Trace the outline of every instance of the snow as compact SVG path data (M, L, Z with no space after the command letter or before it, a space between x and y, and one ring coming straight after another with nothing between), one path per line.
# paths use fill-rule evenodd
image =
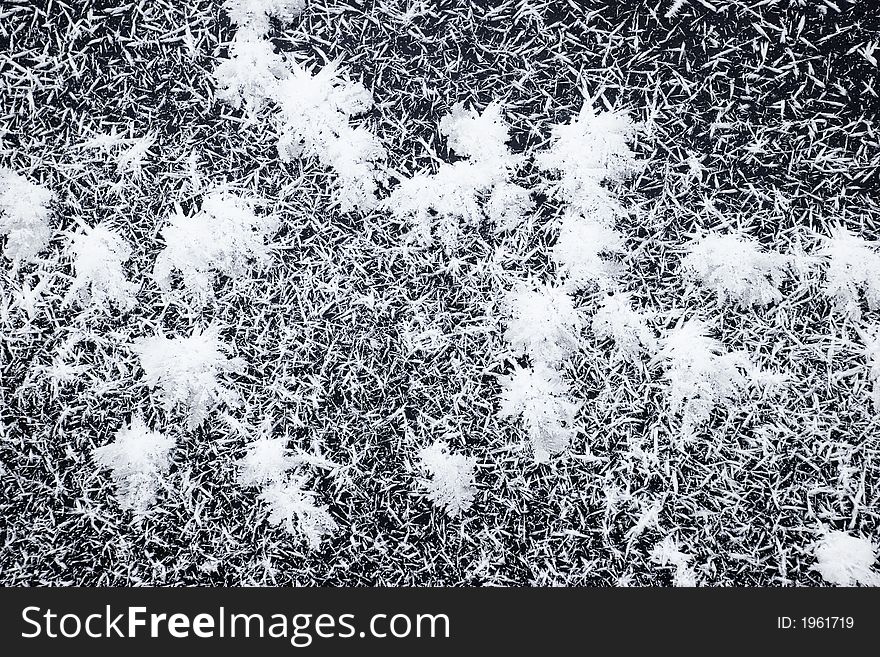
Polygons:
M653 354L657 348L657 340L645 316L633 308L630 294L624 292L604 296L600 308L593 314L592 329L595 336L600 339L611 339L614 343L616 356L635 364L641 362L643 353Z
M286 446L287 440L283 438L263 438L255 441L248 446L247 454L239 462L238 483L243 486L261 486L268 483L281 481L293 463Z
M339 529L326 507L316 505L314 493L301 489L304 480L292 477L287 480L273 483L264 489L259 498L266 504L269 510L269 522L273 525L280 525L289 533L303 541L312 549L317 549L320 545L323 537Z
M559 196L566 201L572 213L593 217L604 223L611 223L623 210L610 193L600 184L604 181L618 181L638 171L639 165L629 144L636 136L637 127L625 112L596 112L588 102L584 102L580 112L570 122L551 126L552 143L547 150L536 155L535 160L539 167L558 176L552 187Z
M685 438L691 437L699 426L707 422L716 406L734 412L738 401L753 383L750 376L755 370L747 354L740 352L726 352L719 341L709 335L710 327L698 319L691 319L667 332L662 338L656 358L664 363L667 386L665 393L671 410L681 415L681 430Z
M473 228L481 226L487 214L491 221L502 230L514 228L533 207L528 191L508 181L520 159L508 149L509 132L501 104L493 101L480 113L459 103L439 121L440 133L445 136L449 147L464 159L453 162L441 162L435 173L419 172L401 181L383 205L398 218L411 223L415 237L422 245L430 245L436 235L449 253L459 248L462 228L460 224Z
M574 300L564 288L545 284L538 285L522 283L513 288L506 296L503 309L507 326L504 336L516 354L529 354L534 361L551 364L559 362L570 352L577 349L579 342L579 335L585 324L585 320L576 307Z
M830 236L825 239L819 253L827 260L824 292L833 302L835 308L845 315L858 319L861 315L860 299L863 295L871 311L880 307L880 256L874 243L853 234L845 228L839 226L832 229Z

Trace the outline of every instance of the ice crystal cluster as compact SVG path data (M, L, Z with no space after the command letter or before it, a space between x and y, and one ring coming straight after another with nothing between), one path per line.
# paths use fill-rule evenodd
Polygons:
M721 301L731 300L743 306L759 305L763 306L782 300L782 295L779 288L786 269L786 258L780 254L766 251L754 240L742 235L712 232L694 241L681 263L686 273L716 293Z
M51 211L49 206L54 197L53 193L44 186L33 183L22 175L8 168L0 167L0 234L6 237L5 247L3 251L6 258L13 261L28 261L34 258L49 245L51 230L49 223Z
M274 108L278 152L282 163L299 158L312 158L335 173L333 188L335 201L343 212L366 212L376 207L378 187L383 178L382 167L387 155L385 147L367 127L352 125L352 119L369 111L373 105L372 95L361 83L349 80L336 61L320 66L298 62L294 57L282 57L267 38L271 17L287 22L302 9L304 3L295 1L252 2L233 0L226 3L232 21L239 26L229 50L229 57L219 63L214 72L221 98L236 107L244 105L253 112L268 104Z
M719 406L734 408L739 397L747 391L752 382L750 375L755 369L747 354L740 352L727 352L719 341L709 335L709 327L699 320L690 320L667 332L656 355L664 364L664 378L667 385L665 393L671 409L682 416L682 432L685 437L691 437L696 428L708 421L713 410Z
M814 567L827 582L840 586L853 586L857 584L880 586L880 574L873 568L877 561L877 548L869 540L851 535L843 531L829 531L815 546L816 563Z
M213 325L203 330L196 330L188 337L169 338L163 335L141 338L135 341L133 349L138 356L145 375L144 380L149 387L157 390L159 400L168 408L181 407L185 411L189 428L198 427L204 422L210 409L217 404L222 402L229 406L237 406L240 398L220 377L241 368L241 364L227 355L232 350L231 346L222 341L217 325Z
M420 468L429 474L423 483L426 494L436 506L443 510L450 516L455 518L468 511L473 503L476 492L474 471L477 464L474 458L451 452L448 445L443 441L436 441L421 450L418 455Z
M287 446L288 439L283 437L273 438L263 436L250 443L244 457L238 461L238 483L244 487L260 488L259 498L267 508L269 524L280 526L314 550L320 546L322 537L333 533L338 527L326 507L316 504L317 494L302 488L309 476L298 473L298 466L309 460L293 456Z
M651 552L651 559L662 567L674 567L672 581L673 585L679 587L694 587L698 585L698 579L696 573L689 563L693 557L682 552L676 540L668 535L663 541L657 544Z
M526 426L536 462L545 462L552 456L565 450L577 434L577 413L580 405L573 399L567 382L559 371L543 363L539 363L533 367L527 368L516 367L504 383L499 413L502 418L517 418Z
M504 338L516 353L529 356L537 362L552 364L562 361L568 353L577 349L580 341L580 334L585 322L572 297L562 287L544 284L532 285L525 283L512 288L504 302L508 313Z
M591 218L601 223L611 224L623 210L612 192L602 183L606 181L620 181L638 170L638 163L629 145L637 133L637 126L626 112L598 112L587 102L576 117L567 123L555 125L551 129L551 147L536 156L536 165L557 176L551 188L566 204L569 215Z
M176 443L174 438L149 429L140 417L136 416L131 419L130 426L117 432L111 444L93 449L94 462L100 467L109 469L116 488L116 497L121 507L132 512L136 518L143 518L156 500L157 495L171 466L171 455Z
M534 207L529 191L510 180L521 159L508 149L509 128L499 103L491 103L480 113L459 103L439 123L440 133L446 137L449 148L462 159L451 163L442 162L433 173L421 172L401 181L385 202L385 207L397 217L412 224L415 237L423 244L430 244L436 235L447 250L455 250L461 239L462 226L475 230L488 218L497 229L506 230L515 228Z
M528 357L533 366L525 369L515 368L514 374L503 381L501 417L518 417L526 427L536 460L541 462L566 449L578 433L577 413L581 405L572 397L565 373L566 360L579 350L589 320L578 306L577 293L586 289L616 290L616 264L606 257L625 248L623 235L615 228L616 221L626 213L606 183L619 182L639 168L629 144L636 134L636 126L625 113L596 113L586 102L578 116L569 123L552 126L550 147L535 156L535 164L550 175L548 190L564 203L551 256L555 264L555 278L550 284L515 282L505 297L502 310L506 321L505 340L514 354ZM623 295L624 303L606 305L595 324L598 338L613 338L618 344L618 352L633 360L642 347L654 344L646 323L630 308Z
M300 538L312 549L317 549L320 545L323 536L336 532L338 525L325 507L316 504L316 496L313 492L303 489L305 478L292 476L284 480L273 482L263 488L260 498L269 509L269 522L273 525L281 526L289 533Z
M82 305L91 305L104 309L114 306L121 309L127 309L134 305L136 288L135 284L128 280L124 267L132 253L131 246L115 231L104 225L98 225L84 233L75 236L70 242L70 251L73 255L75 275L67 295L68 302L75 300Z
M592 327L593 334L600 340L609 340L614 344L614 357L625 360L635 364L641 362L645 353L655 353L657 346L656 337L644 314L633 309L631 294L620 291L612 294L605 295L593 316Z
M535 163L551 177L548 183L551 193L565 203L557 240L552 253L560 275L575 289L596 285L607 287L613 282L615 266L604 257L623 249L623 237L616 229L616 223L626 212L607 184L621 181L637 171L639 166L630 145L637 133L637 127L625 112L598 112L586 101L578 116L569 122L551 127L551 147L535 156Z
M152 276L162 290L171 291L174 274L178 274L184 290L201 304L212 297L217 273L233 279L245 275L249 265L265 265L270 259L270 237L276 227L275 220L256 215L251 202L239 196L222 192L213 192L205 196L200 211L191 216L175 211L160 234L166 245L156 258Z
M862 312L860 301L863 296L870 310L876 310L880 305L880 254L877 250L877 245L862 238L841 227L834 227L830 236L825 239L819 254L827 260L824 291L838 310L843 314L857 319L861 317Z

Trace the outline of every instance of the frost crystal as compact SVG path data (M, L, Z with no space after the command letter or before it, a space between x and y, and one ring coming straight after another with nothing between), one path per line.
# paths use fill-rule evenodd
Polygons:
M111 302L121 309L131 308L135 302L134 295L135 285L126 279L123 265L131 257L131 248L122 237L104 225L99 225L84 233L76 236L71 241L70 250L73 255L75 276L71 287L66 296L66 303L76 300L83 304L89 301L105 310Z
M528 355L533 361L551 364L561 360L578 346L580 332L584 325L584 319L574 305L574 300L563 288L545 284L536 285L521 283L513 288L504 299L504 312L507 318L507 329L504 335L506 341L520 354Z
M270 30L270 18L276 18L285 23L289 22L299 14L305 6L305 0L225 0L223 7L233 24L245 29L251 30L262 35Z
M260 498L269 508L269 522L273 525L282 525L291 535L299 537L313 549L319 548L323 536L335 532L338 528L337 524L324 506L315 506L315 493L301 489L305 478L290 477L286 480L272 483L260 493Z
M733 409L734 403L753 382L751 376L757 370L744 352L725 353L722 344L717 340L707 335L708 328L698 320L691 320L678 327L670 330L663 341L657 357L666 363L665 379L667 383L666 395L672 410L682 414L682 429L685 437L690 437L698 426L708 421L714 408L719 405Z
M376 194L387 153L379 139L365 128L352 126L349 119L367 112L373 105L372 96L362 84L346 80L340 73L338 62L331 63L316 72L278 54L266 37L270 27L270 16L287 23L304 7L304 0L227 0L224 6L231 20L241 28L230 46L229 59L221 62L214 72L220 98L238 108L243 102L249 111L257 110L269 99L277 107L278 151L280 159L286 162L298 157L312 157L335 172L334 199L342 212L370 212L377 204Z
M578 431L574 421L580 406L571 399L568 388L560 373L539 362L533 369L516 367L512 375L502 380L503 388L499 416L504 417L519 417L526 426L537 462L545 462L552 455L565 450Z
M556 263L559 272L573 289L581 289L591 285L606 287L611 286L615 273L615 265L602 257L606 254L623 251L623 237L618 231L594 219L568 214L563 221L557 241L552 251L552 258Z
M787 266L787 258L779 253L764 251L756 241L746 236L711 232L690 245L689 252L681 261L685 274L697 280L717 294L722 302L729 298L741 306L764 305L779 301L782 297L779 288Z
M859 584L870 586L880 586L880 575L872 568L875 562L877 549L869 540L852 536L842 531L830 531L817 543L814 554L818 562L812 567L818 571L827 582L841 586L852 586Z
M490 222L494 225L497 232L512 230L519 226L523 219L534 210L535 204L531 197L531 192L523 187L514 183L506 182L495 183L485 207L485 212Z
M629 294L619 292L613 295L605 297L601 306L594 315L592 325L595 336L601 340L610 339L614 341L617 355L634 364L640 362L641 353L646 350L653 352L656 348L656 339L644 316L633 309L631 303Z
M830 237L826 238L820 252L828 261L824 290L827 296L832 299L836 308L845 315L857 319L861 316L860 293L864 293L869 309L874 310L880 308L880 255L876 250L876 243L867 241L851 233L843 227L835 227Z
M608 224L621 212L619 204L601 184L604 181L619 181L637 171L639 167L634 154L628 145L634 138L638 128L625 112L608 112L596 114L589 104L585 102L579 115L569 123L554 126L551 131L551 145L549 149L537 155L534 160L540 168L558 174L559 178L554 188L555 193L568 203L572 214L599 217Z
M241 29L236 34L229 48L229 58L221 60L213 73L218 89L217 97L238 109L243 103L247 109L252 112L261 108L272 95L279 80L287 74L287 69L284 61L280 54L276 53L273 44L262 36L250 29Z
M169 224L160 232L166 246L156 259L153 276L163 290L170 290L172 274L175 270L180 272L184 288L199 304L213 296L214 272L219 272L233 278L245 274L249 263L263 264L269 260L270 248L267 241L276 228L274 219L257 216L246 199L222 192L213 192L205 197L200 212L191 217L177 212L171 215Z
M49 205L54 198L54 194L43 186L35 184L10 169L0 167L0 235L6 235L5 257L13 261L26 262L32 260L49 245L51 234L49 223L50 212Z
M409 221L417 238L424 244L430 244L434 232L449 251L458 245L462 223L471 227L479 226L484 219L483 198L488 195L487 211L491 220L502 230L515 227L533 207L528 191L508 181L520 159L507 148L508 128L502 117L500 104L492 103L480 114L459 104L455 105L451 113L440 120L440 130L454 151L467 159L452 163L441 163L435 174L419 173L402 181L383 205L399 219Z
M243 486L261 486L266 484L283 480L288 469L293 465L293 461L288 453L286 446L287 438L263 438L250 443L247 453L238 463L239 467L238 483Z
M234 407L239 401L236 393L226 388L218 379L221 374L241 369L242 363L236 359L229 360L226 355L230 348L220 340L217 327L210 327L202 332L195 331L192 336L172 339L161 336L136 339L133 349L139 356L147 384L152 388L159 388L162 401L169 409L179 405L184 407L188 414L188 427L192 429L202 424L212 406L220 402Z
M656 545L651 553L651 559L662 567L674 566L673 585L679 587L697 587L697 577L689 562L693 557L682 552L674 538L667 536L664 540Z
M352 127L348 120L369 110L373 104L372 96L362 84L343 79L340 75L337 62L329 64L316 73L290 61L288 75L277 84L273 97L280 108L278 151L283 161L298 157L315 157L323 165L334 170L337 175L335 195L342 211L347 212L354 210L368 211L375 207L380 166L387 156L384 146L374 135L365 129Z
M450 453L447 444L442 441L436 441L419 452L419 464L431 477L422 481L428 496L437 507L442 509L450 516L455 518L467 511L472 505L476 491L474 470L476 466L476 458Z
M399 219L408 221L413 227L414 235L422 244L429 245L433 240L433 234L436 233L447 250L452 250L459 244L461 232L460 223L472 227L479 226L484 216L479 200L481 194L503 179L496 170L488 170L466 161L450 164L442 163L435 174L418 173L400 182L383 205Z
M121 151L116 155L117 165L117 171L120 173L129 173L137 178L141 173L147 156L152 154L150 150L156 142L156 134L150 133L142 137L134 138L127 140L130 145L126 149Z
M113 442L107 445L93 449L93 457L98 466L110 469L112 478L117 490L117 498L121 507L132 511L136 517L142 518L155 501L160 486L171 465L171 452L175 446L175 440L158 432L150 431L141 418L134 416L128 428L123 428L117 433Z
M509 139L509 128L502 115L502 106L495 101L488 105L480 115L474 108L466 109L463 103L454 104L451 112L440 120L439 127L441 134L445 136L449 147L460 156L468 158L473 162L490 164L508 169L516 164L516 160L510 152L506 144Z

